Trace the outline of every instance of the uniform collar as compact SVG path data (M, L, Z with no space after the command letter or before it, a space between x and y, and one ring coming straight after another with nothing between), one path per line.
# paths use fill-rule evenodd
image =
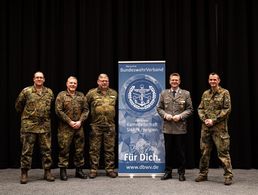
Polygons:
M219 86L218 87L214 92L211 88L209 91L210 94L214 94L218 93L219 94L220 93L222 88Z
M97 93L102 94L103 94L100 88L98 86L97 91ZM110 90L110 89L109 87L106 91L106 94L108 94Z
M174 91L176 92L176 94L179 92L180 88L179 87L175 90L171 89L173 88L170 88L171 93Z
M68 91L67 89L66 91L66 95L71 96L72 96ZM74 95L77 95L77 91L75 91Z
M46 87L42 86L41 94L45 93L46 91ZM35 94L36 93L38 92L34 84L32 90Z

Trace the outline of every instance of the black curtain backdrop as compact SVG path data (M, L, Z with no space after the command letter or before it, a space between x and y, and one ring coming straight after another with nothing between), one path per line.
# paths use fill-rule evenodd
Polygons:
M233 168L258 168L258 135L256 119L258 115L258 79L257 74L258 70L258 0L118 0L0 0L0 63L2 75L1 84L0 116L1 120L0 153L0 168L14 168L19 167L20 150L19 132L20 126L20 117L16 112L14 108L15 99L23 88L32 84L33 73L39 70L44 72L46 79L45 85L51 88L56 96L59 91L66 89L65 83L68 76L73 75L78 77L79 85L78 90L85 92L97 85L96 80L99 73L106 72L110 77L110 85L118 91L118 61L127 60L166 60L166 82L171 72L179 72L182 77L181 87L191 92L195 112L189 123L189 127L187 151L188 168L198 167L200 152L199 146L200 130L200 121L196 112L202 94L208 87L208 74L213 71L219 73L222 80L221 85L231 91L232 105L232 111L229 123L229 129L231 137L231 153ZM53 151L54 167L57 167L58 148L57 143L57 118L54 112L52 113ZM39 150L36 146L33 162L33 167L41 167ZM217 167L221 166L214 151L211 161L211 167ZM88 135L85 155L88 162ZM86 136L89 130L88 120L85 125Z

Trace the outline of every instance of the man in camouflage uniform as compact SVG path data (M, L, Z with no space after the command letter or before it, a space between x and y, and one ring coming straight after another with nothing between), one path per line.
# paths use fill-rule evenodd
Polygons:
M112 178L117 177L117 173L114 171L115 155L114 151L115 143L115 138L116 134L114 117L115 119L115 108L117 97L117 92L109 87L109 77L105 74L100 74L97 81L98 87L90 90L86 95L87 100L90 108L92 121L91 120L91 124L92 130L90 134L90 147L89 151L90 163L91 168L89 176L91 178L95 178L97 175L97 170L99 165L100 151L102 143L103 142L106 175Z
M231 111L231 103L229 91L219 86L220 80L219 75L215 73L210 73L208 81L211 87L211 89L205 91L202 96L201 102L198 108L199 117L202 122L202 126L200 143L201 153L200 163L199 165L200 171L199 176L194 180L197 182L205 181L207 180L209 161L213 143L215 144L217 151L218 157L222 163L224 170L224 175L225 179L224 184L227 185L231 185L233 176L232 171L231 160L229 152L230 146L230 137L228 133L228 127L227 123L229 115Z
M60 120L58 131L58 141L60 150L59 153L59 161L58 165L60 168L60 179L65 181L68 179L66 171L69 163L69 154L71 143L74 142L75 150L74 160L74 164L76 167L75 176L82 179L86 179L87 175L83 172L82 168L85 163L84 160L84 147L85 143L84 132L82 124L87 118L89 112L86 100L84 94L81 92L76 91L78 84L77 78L70 76L67 80L66 84L67 90L59 93L56 99L55 106L55 110Z
M45 80L44 76L42 72L35 72L33 80L35 85L24 88L20 93L16 101L15 106L17 112L21 113L21 122L20 139L22 144L21 163L21 173L20 184L26 184L28 179L28 171L31 167L33 150L36 139L38 138L41 151L42 155L42 163L44 170L44 179L48 181L54 181L55 179L51 174L50 170L52 162L51 153L51 123L50 116L51 104L54 98L52 90L48 88L43 86Z

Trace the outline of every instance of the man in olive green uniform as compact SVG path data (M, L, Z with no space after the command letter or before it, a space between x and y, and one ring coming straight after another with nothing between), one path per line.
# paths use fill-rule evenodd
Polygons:
M164 119L163 129L165 144L165 174L161 178L161 180L166 180L172 178L172 168L177 168L179 176L179 181L186 181L185 175L186 157L185 152L186 142L187 126L187 122L188 118L192 115L193 111L192 101L191 99L190 92L186 90L180 88L181 78L178 73L172 73L169 78L170 88L163 90L160 96L160 100L157 107L158 114Z
M91 178L95 178L97 175L97 170L99 165L100 151L102 143L103 142L106 175L112 178L117 177L117 173L114 171L115 155L114 151L116 131L115 130L115 120L114 122L115 114L115 108L117 97L117 92L109 87L109 77L105 74L100 74L97 81L98 87L90 90L86 95L87 100L89 105L92 119L91 124L92 130L90 134L90 148L89 153L91 170L89 176Z
M35 72L33 80L35 85L24 88L20 93L16 101L15 106L17 112L21 113L21 122L20 139L22 144L21 163L21 173L20 184L26 184L28 179L28 171L31 167L33 150L37 137L41 151L42 155L42 163L44 170L44 179L48 181L54 181L55 179L51 174L50 169L52 164L51 151L51 123L50 116L51 104L54 98L52 90L48 88L43 86L45 80L44 76L42 72Z
M82 168L85 163L84 160L84 147L85 143L84 132L82 124L88 116L89 111L88 109L87 102L83 93L76 91L78 84L76 77L70 76L67 80L66 84L67 90L59 93L56 99L55 106L55 110L60 120L58 131L58 141L60 150L59 153L59 161L58 165L60 168L60 179L65 181L68 179L66 171L69 163L69 153L72 142L74 142L75 150L74 160L74 164L76 168L75 176L79 178L86 179L87 175L83 172Z
M230 137L228 133L228 118L231 111L231 103L229 91L223 88L219 85L220 81L219 75L215 73L210 73L208 81L211 87L211 89L205 91L202 96L201 102L198 108L199 117L202 122L202 126L200 144L201 151L200 166L199 164L200 171L199 176L194 180L197 182L205 181L207 180L209 161L213 143L215 144L217 150L217 154L223 166L224 170L224 175L225 179L224 184L227 185L231 185L233 176L232 171L231 159L229 154L230 144Z

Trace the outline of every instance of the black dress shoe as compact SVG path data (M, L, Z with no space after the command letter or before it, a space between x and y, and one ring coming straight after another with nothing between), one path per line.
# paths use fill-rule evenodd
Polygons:
M179 174L179 181L185 181L186 179L184 175L183 174Z
M172 177L172 173L170 172L165 172L165 173L161 178L161 180L165 180L173 178Z

